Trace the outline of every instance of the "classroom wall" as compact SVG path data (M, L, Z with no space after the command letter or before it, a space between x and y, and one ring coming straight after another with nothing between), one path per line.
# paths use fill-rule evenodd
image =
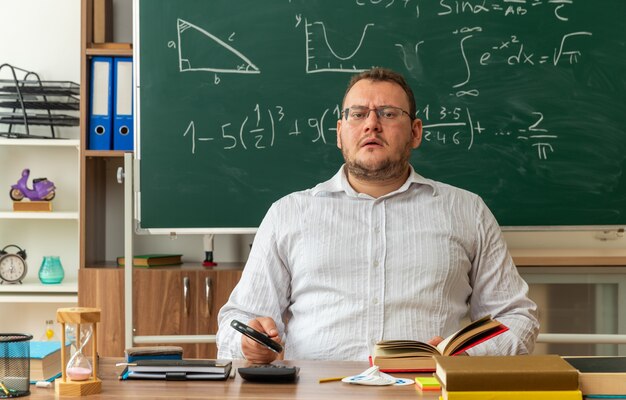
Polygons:
M80 0L57 0L53 1L37 0L28 0L10 1L0 1L0 63L8 63L38 72L44 79L67 80L78 82L79 78L80 36Z
M5 0L0 2L0 65L7 63L20 68L38 73L42 80L55 80L79 82L80 76L80 0L61 0L55 1L33 0L23 0L17 1ZM78 129L72 128L60 128L56 130L62 138L78 138ZM32 134L44 133L49 135L49 128L43 127L35 127L31 130ZM3 68L0 72L0 79L8 79L12 77L8 68ZM23 132L22 127L17 127L16 132ZM18 74L18 79L23 78L23 74Z

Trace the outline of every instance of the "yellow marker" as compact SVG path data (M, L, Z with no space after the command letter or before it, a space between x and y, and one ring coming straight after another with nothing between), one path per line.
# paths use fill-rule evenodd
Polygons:
M4 392L7 396L11 394L10 393L8 389L6 387L3 382L0 381L0 387Z
M319 383L322 383L336 381L340 381L346 377L341 376L343 377L335 377L321 378L319 379Z

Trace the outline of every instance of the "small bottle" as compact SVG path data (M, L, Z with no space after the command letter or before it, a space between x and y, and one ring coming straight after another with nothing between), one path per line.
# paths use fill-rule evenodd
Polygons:
M46 320L45 323L45 328L44 333L41 338L42 341L50 341L55 340L54 321L52 320Z

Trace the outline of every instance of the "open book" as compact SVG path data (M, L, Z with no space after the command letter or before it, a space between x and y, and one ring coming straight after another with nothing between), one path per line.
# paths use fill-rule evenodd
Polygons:
M455 355L463 353L468 349L508 330L508 328L488 315L473 322L446 338L436 346L423 342L408 340L390 340L378 342L375 346L372 363L384 371L396 372L405 371L434 371L436 366L432 355Z

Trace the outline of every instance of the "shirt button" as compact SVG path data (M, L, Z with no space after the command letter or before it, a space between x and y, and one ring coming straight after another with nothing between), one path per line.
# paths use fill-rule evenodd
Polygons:
M376 259L373 263L374 268L375 267L378 267L379 265L379 263Z
M375 297L372 301L373 304L376 305L378 304L378 299L376 298Z
M380 232L380 228L376 227L374 230L375 233L379 233Z

